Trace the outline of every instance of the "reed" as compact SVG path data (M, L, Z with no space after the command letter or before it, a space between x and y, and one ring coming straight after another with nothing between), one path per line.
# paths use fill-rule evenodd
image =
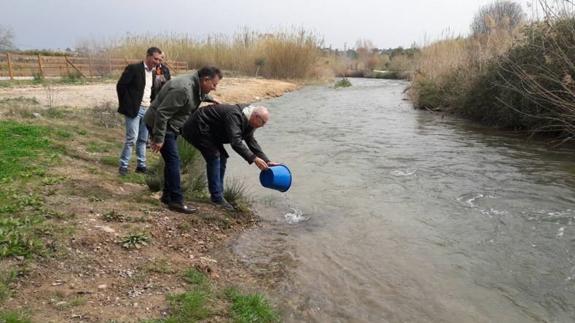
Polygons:
M215 65L225 70L238 71L247 75L257 75L273 78L304 78L313 76L314 67L320 56L321 39L312 33L302 30L283 31L272 33L260 33L244 30L231 36L219 35L211 35L202 39L185 34L132 35L113 40L93 41L82 41L78 47L89 53L107 56L131 58L143 56L147 48L151 46L156 46L162 49L165 53L167 60L187 61L191 68L198 68L205 65Z

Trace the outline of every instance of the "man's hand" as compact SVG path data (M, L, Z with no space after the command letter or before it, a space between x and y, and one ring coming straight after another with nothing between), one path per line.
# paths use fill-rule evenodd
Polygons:
M160 151L163 145L163 141L162 143L156 143L152 142L151 145L151 150L155 153L161 152Z
M262 159L258 157L257 156L254 160L254 162L259 169L263 171L264 170L268 169L268 164Z
M281 165L281 163L271 162L271 161L266 164L269 166L277 166Z

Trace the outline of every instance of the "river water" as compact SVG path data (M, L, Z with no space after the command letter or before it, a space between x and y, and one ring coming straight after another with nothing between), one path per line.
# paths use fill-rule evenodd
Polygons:
M248 165L232 152L227 176L245 181L263 222L261 226L242 235L232 249L252 271L273 279L268 292L279 306L285 322L575 322L575 149L566 147L554 148L544 142L506 135L471 125L458 119L413 109L402 93L408 84L400 81L352 79L353 87L336 90L327 86L311 86L264 103L271 110L271 121L255 135L271 160L286 163L293 173L293 185L287 194L260 187L257 167Z

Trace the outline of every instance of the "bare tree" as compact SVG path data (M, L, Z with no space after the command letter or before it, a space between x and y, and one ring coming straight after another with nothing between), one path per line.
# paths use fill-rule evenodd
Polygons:
M2 51L9 50L14 48L13 40L14 36L12 29L6 26L0 25L0 51Z
M482 7L474 17L471 26L471 28L473 35L485 34L497 30L504 30L511 31L521 24L524 20L525 16L521 6L515 2L509 1L497 1L493 3Z

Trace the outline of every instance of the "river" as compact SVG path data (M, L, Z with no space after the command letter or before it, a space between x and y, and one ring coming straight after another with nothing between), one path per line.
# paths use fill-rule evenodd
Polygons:
M256 137L270 159L287 164L293 173L293 185L286 194L259 186L257 167L248 165L232 151L227 176L244 181L263 221L262 225L243 234L232 249L252 271L277 278L268 292L280 307L284 322L575 322L575 260L574 256L575 208L575 148L551 146L543 141L531 140L475 126L456 118L413 109L402 93L408 83L401 81L351 79L353 87L336 89L325 86L310 86L263 103L272 111L270 123L256 132Z

